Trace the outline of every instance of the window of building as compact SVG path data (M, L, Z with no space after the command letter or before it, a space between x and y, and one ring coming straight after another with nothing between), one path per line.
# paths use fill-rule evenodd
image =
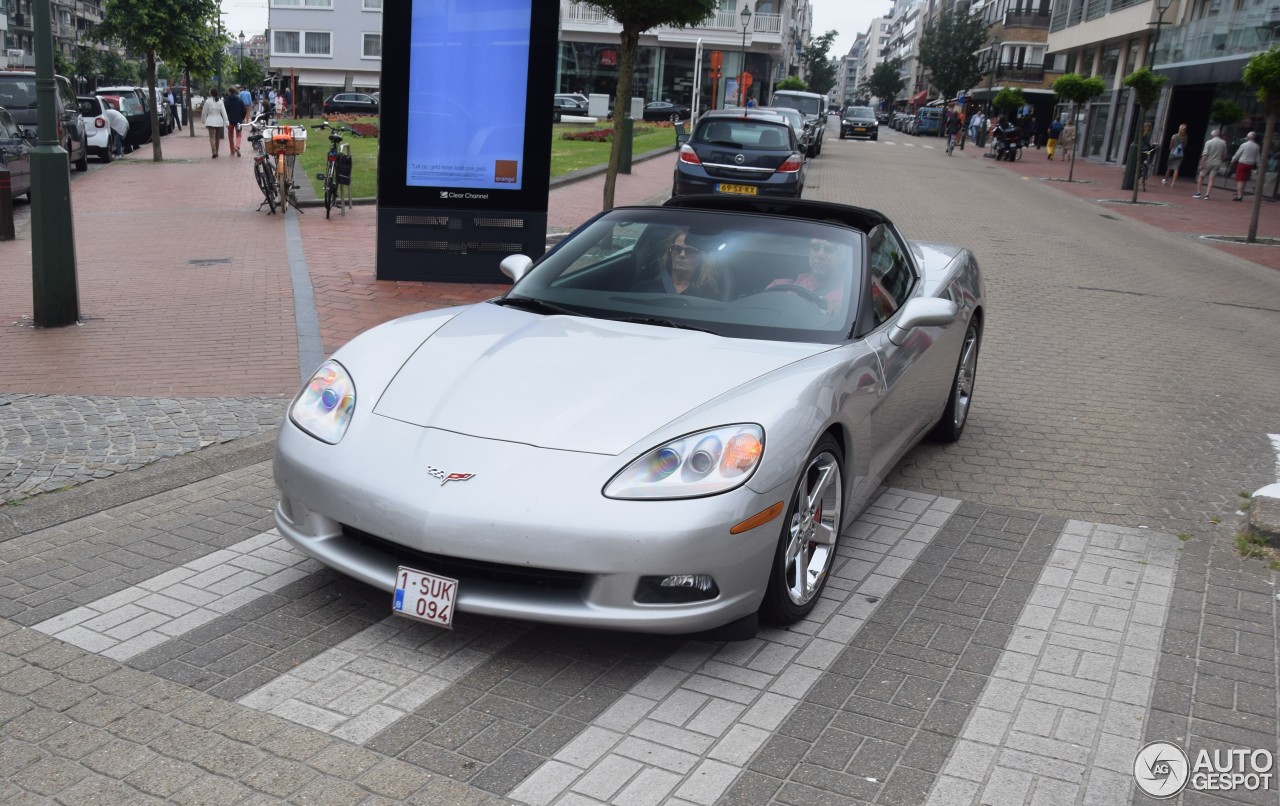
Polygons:
M381 59L381 34L365 33L363 36L363 43L362 54L363 58L370 58Z
M312 8L332 8L333 4L333 0L271 0L271 7L284 7L295 8L299 7Z
M383 7L382 0L363 0L363 10L370 11L381 11Z
M289 31L275 30L273 34L273 55L300 55L323 56L331 55L331 33L326 31Z

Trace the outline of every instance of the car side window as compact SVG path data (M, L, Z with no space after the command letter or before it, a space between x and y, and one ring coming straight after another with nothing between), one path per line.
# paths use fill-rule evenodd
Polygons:
M16 125L12 123L12 118L6 113L0 115L0 140L13 140L17 139Z
M878 325L890 318L905 301L911 289L914 279L904 246L888 226L881 224L872 228L868 235L868 247L870 263L872 308Z

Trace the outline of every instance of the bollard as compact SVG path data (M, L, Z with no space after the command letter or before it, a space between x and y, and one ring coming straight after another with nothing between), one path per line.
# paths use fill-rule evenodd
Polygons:
M0 241L15 240L16 236L14 221L11 188L11 172L5 167L0 166Z

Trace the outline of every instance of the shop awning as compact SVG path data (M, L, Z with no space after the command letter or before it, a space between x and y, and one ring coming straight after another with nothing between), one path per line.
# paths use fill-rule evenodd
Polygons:
M912 105L920 105L926 102L928 93L927 91L922 91L912 97L911 102Z

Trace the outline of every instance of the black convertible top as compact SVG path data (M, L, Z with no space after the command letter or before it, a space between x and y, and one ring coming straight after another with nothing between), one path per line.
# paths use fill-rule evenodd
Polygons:
M819 201L724 195L690 195L670 198L663 206L700 209L717 211L744 212L805 219L827 223L838 222L867 234L876 226L890 222L883 214L870 209Z

